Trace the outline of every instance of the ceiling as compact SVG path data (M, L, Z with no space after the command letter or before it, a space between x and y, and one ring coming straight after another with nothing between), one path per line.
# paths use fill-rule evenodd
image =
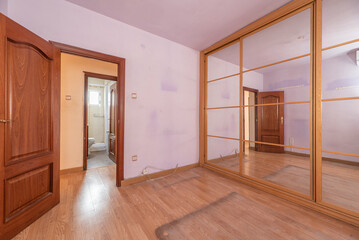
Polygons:
M100 0L66 0L68 1L91 10L149 32L197 50L202 50L245 26L271 12L291 1L292 0Z

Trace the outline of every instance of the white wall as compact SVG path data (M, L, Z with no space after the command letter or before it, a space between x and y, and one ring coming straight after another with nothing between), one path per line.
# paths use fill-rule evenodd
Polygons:
M178 162L179 166L198 162L198 104L199 82L199 52L104 16L62 0L10 0L8 8L8 16L45 39L56 41L96 51L126 58L126 82L125 143L125 178L137 176L145 166L150 165L163 169L174 168ZM138 99L134 100L130 98L131 92L137 92ZM132 162L130 156L138 154L138 162Z

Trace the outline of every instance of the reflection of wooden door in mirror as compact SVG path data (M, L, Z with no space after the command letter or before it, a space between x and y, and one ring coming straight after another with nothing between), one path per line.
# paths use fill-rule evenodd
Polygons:
M274 105L261 106L257 107L258 115L258 141L263 142L277 144L284 144L284 104ZM276 91L274 92L258 92L258 104L271 104L280 103L284 102L284 91ZM264 152L283 153L284 151L284 147L261 144L258 144L258 151Z
M0 186L0 239L10 239L54 206L59 202L59 137L60 83L60 51L51 44L11 20L0 14L0 44L2 51L0 58L1 69L0 74Z
M117 85L116 83L110 86L110 117L109 140L109 157L112 161L116 163L116 151L117 151L116 147L116 143L117 117L117 111L116 113L117 105Z

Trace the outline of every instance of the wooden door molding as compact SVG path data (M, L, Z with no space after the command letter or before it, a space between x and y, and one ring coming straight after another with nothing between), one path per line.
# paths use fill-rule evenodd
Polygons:
M109 145L109 158L116 163L116 157L117 153L116 144L117 139L116 138L116 124L118 115L116 109L117 104L118 106L117 86L117 84L113 84L110 88L110 117L108 141Z
M105 54L77 47L71 46L66 44L50 41L55 47L59 48L61 52L75 55L90 58L104 61L118 64L117 86L118 103L117 114L118 112L117 132L117 149L118 153L116 163L116 184L119 188L121 185L121 181L124 180L124 140L125 108L125 58L118 57Z
M257 127L258 129L258 142L265 142L284 145L284 104L278 104L284 102L284 91L275 91L273 92L258 92L258 104L265 104L269 103L273 104L276 103L277 105L261 106L257 107L258 115ZM284 153L284 147L274 146L262 144L258 144L258 150L263 152ZM271 114L267 111L271 109ZM265 122L266 126L262 126ZM262 110L266 108L266 111Z
M244 91L253 92L255 95L255 106L258 102L258 94L259 90L257 89L246 87L243 86L243 91L242 95L243 103L244 105ZM256 110L255 112L255 123L256 121L255 128L255 141L258 141L258 123L257 125L258 114ZM245 123L244 112L243 115L243 129L245 129ZM245 142L243 141L243 152L245 152ZM257 152L258 148L258 144L256 143L255 143L255 149ZM246 140L245 139L245 131L243 131L243 140ZM246 108L249 109L249 107Z
M88 95L88 78L90 77L107 80L114 81L118 82L117 81L117 76L114 76L97 73L84 71L84 122L83 129L84 133L83 146L83 170L87 170L87 166L88 142ZM117 104L118 106L118 101Z
M0 229L0 239L10 239L53 207L59 203L59 190L60 118L60 51L50 43L36 35L0 13L0 52L5 53L0 55L0 65L3 70L0 74L0 119L8 120L0 123L0 206L1 210Z

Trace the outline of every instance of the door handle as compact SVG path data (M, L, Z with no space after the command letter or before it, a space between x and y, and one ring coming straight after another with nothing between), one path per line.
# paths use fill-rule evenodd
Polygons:
M10 122L10 120L0 119L0 123L5 123Z
M281 125L285 124L284 123L284 117L281 117Z

